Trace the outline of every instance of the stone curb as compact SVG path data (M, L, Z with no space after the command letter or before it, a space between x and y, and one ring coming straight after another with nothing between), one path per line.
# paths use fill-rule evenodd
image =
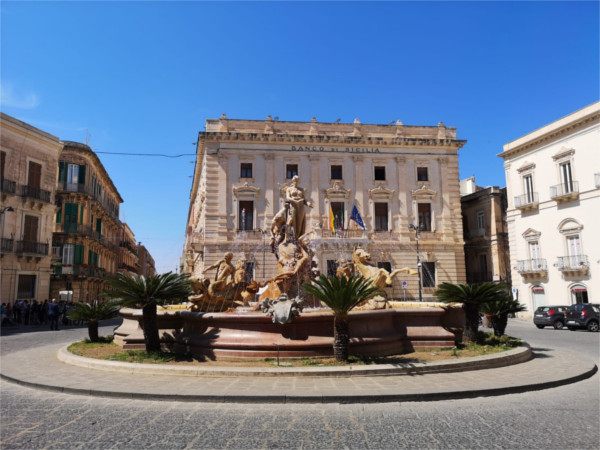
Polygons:
M184 366L130 363L96 359L76 355L68 351L68 345L59 349L57 357L61 362L89 369L131 374L157 375L181 377L237 377L241 376L260 377L325 377L380 376L407 375L478 370L503 367L526 362L532 358L532 352L528 345L500 353L432 363L410 363L394 365L390 364L371 366L311 367L302 368L292 367L288 368L282 367L265 368L229 367L209 367L203 368Z

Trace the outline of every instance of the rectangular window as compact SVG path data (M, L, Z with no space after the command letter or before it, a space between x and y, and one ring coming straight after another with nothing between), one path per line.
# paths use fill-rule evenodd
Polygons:
M85 246L76 244L75 246L74 257L74 264L83 264L84 248L84 247Z
M38 230L39 218L36 216L25 215L23 235L23 241L28 242L38 242Z
M291 179L295 176L298 175L298 165L296 164L287 164L286 167L286 179Z
M534 203L533 186L532 175L528 175L524 177L523 178L524 186L526 198L527 203Z
M431 204L427 203L418 203L418 212L419 224L422 231L431 231Z
M239 216L238 214L239 219L238 228L241 231L248 230L253 230L253 201L240 201L239 204Z
M541 254L539 245L538 241L532 241L534 242L529 242L529 247L530 259L534 260L538 260L541 259Z
M332 165L331 168L331 179L334 180L342 180L342 166L340 165Z
M18 282L18 290L17 299L30 299L35 298L36 275L19 275Z
M573 182L571 172L571 166L570 162L568 162L560 165L561 179L561 183L565 194L573 192Z
M385 181L386 179L386 171L384 166L375 166L374 169L374 180L379 181Z
M423 287L428 287L430 288L435 287L435 262L422 262L421 271L422 269L422 275Z
M484 229L485 227L485 218L484 211L478 211L477 214L477 221L478 229Z
M336 260L327 260L327 275L328 277L332 277L336 275L337 271L338 263Z
M64 231L67 233L73 233L77 231L78 215L78 204L70 203L66 203L65 206Z
M480 256L479 254L479 261L480 269L481 273L484 278L481 279L486 280L487 280L488 267L487 264L487 257L485 254L481 254Z
M73 244L65 244L62 248L62 264L70 265L74 264L74 257L75 245Z
M417 181L427 181L429 180L428 175L428 168L426 167L418 167L417 170Z
M345 218L344 213L344 202L331 202L331 209L333 213L334 219L334 224L335 230L344 230L344 222Z
M375 203L374 209L375 211L375 231L388 231L388 203Z
M252 170L252 163L241 163L240 178L251 178L253 177Z
M40 164L30 161L28 167L28 187L38 189L41 187L41 173L42 167Z
M67 164L67 190L77 192L78 190L79 167L79 165L73 164Z
M382 268L388 272L391 273L392 271L392 267L390 262L378 262L377 265L378 268Z

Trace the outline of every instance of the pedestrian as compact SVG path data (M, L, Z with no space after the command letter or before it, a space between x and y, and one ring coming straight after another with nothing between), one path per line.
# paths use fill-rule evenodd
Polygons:
M51 330L58 330L59 310L59 306L57 303L55 298L54 297L49 305L48 314L48 316Z
M49 304L48 299L45 299L45 300L42 306L41 311L42 318L41 323L44 325L48 323L48 314Z

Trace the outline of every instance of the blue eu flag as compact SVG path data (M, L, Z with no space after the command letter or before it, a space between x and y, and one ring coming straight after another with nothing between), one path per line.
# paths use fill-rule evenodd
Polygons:
M354 204L350 218L350 220L352 220L356 222L363 230L365 230L365 226L356 206Z

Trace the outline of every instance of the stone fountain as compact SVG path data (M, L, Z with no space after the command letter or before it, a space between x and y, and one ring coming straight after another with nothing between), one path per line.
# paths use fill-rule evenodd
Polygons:
M247 279L243 259L232 265L233 253L228 251L220 261L205 269L205 273L216 269L215 277L193 281L193 294L186 310L176 307L159 310L158 317L161 339L166 346L176 352L214 359L240 359L274 357L324 357L333 355L333 314L305 293L302 287L318 271L305 227L305 206L312 207L299 184L298 176L282 189L286 204L272 219L270 245L277 262L277 275L261 283ZM381 356L411 352L416 348L434 348L454 346L456 335L464 325L462 310L440 304L416 305L403 302L402 308L387 301L385 289L399 273L417 274L413 269L405 268L389 272L371 265L369 252L355 246L351 260L339 266L337 276L348 276L358 272L380 289L377 296L350 313L350 353L372 356ZM125 348L144 348L141 310L124 309L120 312L124 318L123 324L115 331L115 341Z

